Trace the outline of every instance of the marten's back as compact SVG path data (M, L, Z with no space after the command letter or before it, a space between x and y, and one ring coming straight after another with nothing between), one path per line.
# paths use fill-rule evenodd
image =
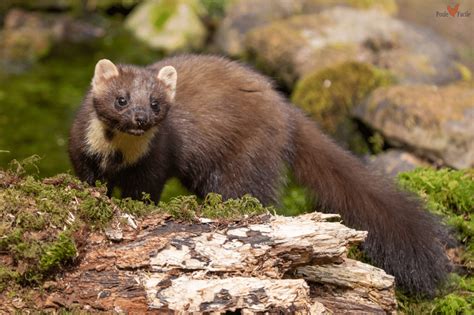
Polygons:
M229 161L224 158L246 152L265 150L279 152L288 144L291 127L290 107L274 89L272 83L266 78L247 67L233 61L215 56L191 56L183 55L162 60L148 67L158 72L162 67L170 65L176 68L178 75L176 93L176 100L168 114L167 121L178 139L173 142L182 144L178 150L182 151L178 156L191 156L198 159L209 159L209 153L220 156L213 161ZM201 152L205 152L206 156L199 156ZM191 152L182 152L187 150Z
M256 115L268 115L268 109L275 110L279 103L284 103L278 94L274 91L272 82L266 78L240 63L216 56L202 55L182 55L162 60L148 67L157 71L164 66L171 65L176 68L178 75L176 95L176 106L188 109L194 113L200 113L217 112L234 115L241 113Z

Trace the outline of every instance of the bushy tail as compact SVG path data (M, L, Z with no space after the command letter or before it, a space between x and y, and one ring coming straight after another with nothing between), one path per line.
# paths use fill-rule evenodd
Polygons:
M399 190L390 182L372 173L357 159L339 147L317 129L314 123L297 111L294 140L295 148L293 167L297 181L310 189L315 194L320 206L327 210L339 213L346 224L354 228L368 231L368 236L363 246L366 253L376 265L395 276L397 285L412 293L434 294L437 284L445 278L450 266L443 247L450 239L446 230L433 215L424 210L420 202L408 193Z

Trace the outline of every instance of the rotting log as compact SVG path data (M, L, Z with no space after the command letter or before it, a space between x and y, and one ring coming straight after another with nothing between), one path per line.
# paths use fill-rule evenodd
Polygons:
M125 220L118 220L106 234L92 233L79 263L48 287L41 308L77 308L90 311L122 312L135 314L174 313L189 313L239 311L245 314L262 313L322 314L341 313L390 313L395 312L394 279L378 268L346 258L347 248L363 241L368 233L348 228L339 222L339 216L331 214L313 213L294 217L264 215L245 219L238 222L214 222L206 219L194 224L173 221L168 216L156 215L136 221L129 217Z

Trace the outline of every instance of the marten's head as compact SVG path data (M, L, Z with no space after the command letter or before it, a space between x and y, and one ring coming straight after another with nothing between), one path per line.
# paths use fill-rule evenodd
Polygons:
M107 126L110 131L118 131L136 136L140 136L158 125L165 117L175 97L177 73L174 67L170 66L163 67L157 75L150 70L133 66L117 65L106 59L102 59L96 64L91 91L94 108L98 119Z

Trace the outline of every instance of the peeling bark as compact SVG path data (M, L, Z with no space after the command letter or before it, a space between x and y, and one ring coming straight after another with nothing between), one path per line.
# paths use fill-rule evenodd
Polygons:
M383 270L364 263L346 258L342 264L334 264L303 266L296 269L294 276L298 278L303 278L309 282L316 296L315 300L322 303L336 313L340 312L358 314L362 312L384 314L395 310L396 306L396 301L394 295L394 277L386 274Z
M337 215L313 213L292 218L266 215L238 222L223 223L204 220L195 224L178 223L160 215L136 221L136 229L128 225L116 226L119 231L107 231L108 239L101 235L95 234L90 237L84 254L78 265L49 287L41 308L74 307L90 311L101 311L143 313L189 313L239 311L245 314L266 312L272 313L323 314L346 312L390 313L395 311L394 279L377 268L346 258L347 248L364 240L368 233L351 229L341 224Z

